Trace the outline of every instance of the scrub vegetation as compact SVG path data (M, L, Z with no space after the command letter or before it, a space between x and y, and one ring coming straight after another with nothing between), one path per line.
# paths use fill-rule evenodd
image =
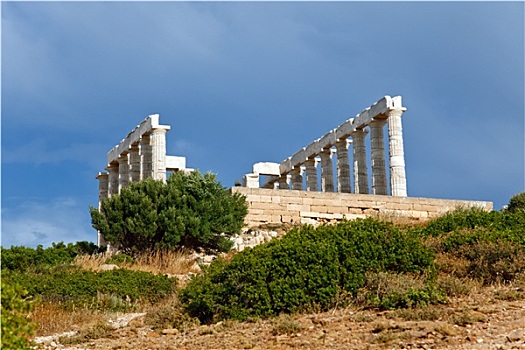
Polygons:
M390 313L390 317L402 320L426 321L449 320L450 325L440 324L441 329L454 334L452 326L484 321L484 316L472 311L456 314L445 308L452 301L484 288L517 284L516 288L494 292L493 300L525 300L525 212L520 194L513 197L506 210L487 212L477 209L458 209L421 226L400 225L369 218L329 225L295 227L280 239L237 253L223 254L199 273L187 252L171 249L163 245L141 253L132 249L126 254L111 255L86 242L71 244L57 243L46 249L21 247L2 248L2 349L28 349L33 336L70 330L73 323L83 331L75 341L89 341L113 332L102 323L117 312L146 312L142 322L153 330L176 328L180 332L188 332L200 326L198 334L203 335L229 329L242 329L245 321L261 322L270 318L274 337L305 331L305 327L296 321L295 316L347 309ZM394 336L388 332L389 327L377 324L374 329L386 345ZM179 284L173 274L184 275L191 272L193 276L187 284ZM377 317L361 313L352 316L355 320L369 318L368 323ZM106 271L99 267L109 263L117 265L117 269ZM197 183L205 178L194 178ZM146 186L158 186L152 182Z

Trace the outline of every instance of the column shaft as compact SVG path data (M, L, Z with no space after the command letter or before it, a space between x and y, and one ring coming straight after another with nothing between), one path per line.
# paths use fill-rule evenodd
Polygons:
M291 170L291 174L292 190L302 190L303 188L303 179L300 166L296 166Z
M389 112L388 124L389 146L389 158L390 174L391 196L400 196L407 197L407 190L404 155L404 150L402 132L401 116L403 112L402 110L393 110Z
M118 194L119 192L119 167L118 163L114 162L116 163L111 163L107 168L109 175L109 181L108 179L109 185L109 196Z
M351 134L353 141L354 183L354 192L360 194L369 194L368 179L368 175L366 157L366 150L365 137L368 132L363 129L358 129L353 133Z
M284 190L288 190L289 188L288 178L287 174L284 174L278 179L279 189Z
M129 185L129 171L128 154L121 154L119 158L118 157L119 168L118 166L119 172L119 194L121 190Z
M106 173L100 172L96 177L99 181L98 210L101 210L101 204L103 200L108 198L109 196L109 177L108 173ZM99 231L97 231L97 246L101 247L102 246L106 246L107 244L102 233Z
M372 177L372 186L373 194L380 195L387 195L387 186L385 164L385 160L384 137L383 128L386 121L382 119L372 121L369 125L371 130L371 143Z
M152 130L151 136L152 154L152 176L155 180L159 180L166 181L166 135L167 129L161 128L157 128Z
M346 139L339 141L335 144L337 153L337 168L338 190L339 193L351 193L350 178L350 168L348 154L348 143Z
M328 148L322 151L319 155L321 159L321 192L334 192L334 178L333 174L332 155L331 149Z
M138 144L134 144L130 146L129 154L130 174L130 178L131 182L136 182L140 181L141 177L141 158L139 152L139 148Z
M309 191L318 191L318 186L317 181L318 183L316 162L315 158L310 158L305 162L306 184L306 190Z
M144 134L141 138L140 145L140 149L142 165L141 179L144 180L149 177L153 177L152 171L153 167L152 162L152 153L151 138L150 134Z
M99 202L98 206L99 210L101 206L101 202L109 197L109 177L108 173L106 173L100 172L96 177L99 181L99 193L98 198Z

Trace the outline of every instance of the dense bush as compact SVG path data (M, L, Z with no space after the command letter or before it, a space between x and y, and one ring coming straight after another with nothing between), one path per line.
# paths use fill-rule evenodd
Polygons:
M525 212L525 192L521 193L517 194L512 197L511 198L507 207L508 212Z
M1 247L1 266L2 270L24 271L35 270L40 270L62 264L70 264L76 256L80 254L91 254L98 251L98 247L94 243L82 241L84 242L68 243L67 245L62 242L56 243L52 243L52 246L44 249L42 245L38 245L36 249L22 246L13 246L9 248Z
M220 185L213 174L202 175L197 171L189 173L178 172L171 175L166 183L149 179L135 183L123 189L120 194L102 201L100 210L90 207L93 227L101 232L107 242L120 247L127 253L135 254L141 251L156 249L173 248L181 246L192 248L201 247L225 251L229 250L232 242L220 233L232 234L240 231L247 212L247 205L243 196L239 194L231 194Z
M107 308L120 309L128 307L139 301L144 302L156 302L171 294L174 290L176 285L176 279L171 279L164 275L154 275L147 272L118 269L107 271L97 272L82 270L77 267L70 266L57 268L45 274L32 274L13 272L8 272L4 278L8 280L10 284L19 284L27 291L29 296L38 296L43 300L58 302L68 305L80 305L95 308Z
M424 247L414 235L402 231L387 223L367 219L341 223L335 226L322 226L315 228L308 226L293 230L278 241L246 250L234 256L230 263L220 260L214 262L204 274L193 279L181 293L181 299L190 315L199 318L203 323L219 318L245 319L254 316L267 316L276 315L282 312L292 312L313 304L325 310L332 305L337 292L341 289L355 295L365 282L365 273L369 271L420 272L431 266L433 257L429 250Z
M17 285L11 284L7 285L2 280L1 287L1 348L5 350L27 350L32 349L30 338L32 334L32 327L28 320L28 314L31 308L31 304L24 299L28 293Z

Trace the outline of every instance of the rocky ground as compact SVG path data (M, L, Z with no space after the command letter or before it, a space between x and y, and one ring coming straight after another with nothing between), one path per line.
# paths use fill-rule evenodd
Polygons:
M88 336L79 343L66 345L60 343L70 343L71 337L63 337L59 342L56 336L38 339L43 347L49 349L136 349L271 349L275 350L296 349L509 349L525 349L525 294L523 290L499 286L486 288L460 299L450 300L447 304L411 310L376 311L345 308L322 313L285 316L253 322L222 321L217 324L192 327L182 332L176 329L154 329L144 324L144 314L130 314L108 323L112 327L100 334Z

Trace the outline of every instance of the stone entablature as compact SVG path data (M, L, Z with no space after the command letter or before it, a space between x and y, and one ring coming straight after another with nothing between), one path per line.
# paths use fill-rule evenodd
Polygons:
M318 224L326 222L334 222L346 219L352 219L369 217L390 218L401 218L413 221L424 222L442 215L459 207L465 208L478 207L489 212L493 207L493 202L481 201L451 200L426 198L360 194L301 191L273 189L238 187L233 187L230 192L245 195L249 208L245 223L248 228L268 224Z
M259 163L255 164L272 164L271 170L257 173L255 165L252 173L244 176L244 187L259 188L259 175L267 175L266 183L261 187L299 190L303 189L303 174L306 174L306 190L311 191L318 191L317 164L321 164L321 192L333 192L336 184L338 193L352 193L369 194L368 177L368 166L366 162L366 148L365 137L369 132L371 137L371 172L372 194L381 195L387 195L387 186L384 135L384 126L388 125L388 141L391 196L407 197L407 192L401 118L402 113L407 110L402 105L401 96L392 97L385 96L374 104L314 141L280 163ZM352 164L354 177L353 191L350 181L351 177L350 172L351 164L349 160L348 147L353 142ZM337 174L333 173L332 156L337 154Z
M154 114L149 116L133 129L129 134L107 153L106 159L107 163L106 168L107 172L100 172L96 177L99 181L99 208L102 200L108 198L112 195L120 193L121 189L127 187L130 183L139 181L150 177L156 180L166 181L166 171L192 171L193 169L186 168L186 157L166 156L166 133L170 130L171 126L159 124L159 114ZM97 243L100 246L106 244L99 232Z

